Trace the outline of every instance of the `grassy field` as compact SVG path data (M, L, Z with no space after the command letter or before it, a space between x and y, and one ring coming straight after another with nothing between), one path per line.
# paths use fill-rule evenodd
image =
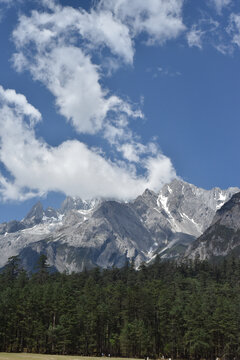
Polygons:
M18 354L12 353L0 353L0 360L101 360L107 360L110 358L104 357L99 358L97 357L92 357L74 356L70 356L50 355L30 354L24 353L16 353ZM121 360L123 359L117 358L111 358L111 360ZM127 359L130 360L132 359ZM136 360L138 359L133 359Z

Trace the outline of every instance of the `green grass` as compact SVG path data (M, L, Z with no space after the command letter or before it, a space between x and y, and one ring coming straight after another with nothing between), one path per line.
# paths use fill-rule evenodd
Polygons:
M101 360L108 360L109 358L105 357L94 357L74 356L70 356L50 355L33 354L23 353L0 353L0 360ZM117 358L110 358L111 360L121 360L123 359Z

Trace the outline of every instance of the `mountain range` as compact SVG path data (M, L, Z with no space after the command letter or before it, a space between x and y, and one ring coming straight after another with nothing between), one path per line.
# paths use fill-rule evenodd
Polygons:
M185 256L192 258L198 256L203 259L226 254L234 248L238 237L240 211L239 207L240 197L238 188L204 190L179 179L175 179L170 183L163 186L158 194L148 189L134 200L129 202L119 202L112 200L105 200L95 199L88 201L77 198L67 197L59 209L48 208L44 210L42 205L39 201L21 221L12 221L0 224L0 268L4 266L10 256L19 255L25 268L32 272L40 253L47 254L49 264L58 271L77 272L97 266L104 268L123 266L127 260L134 260L136 268L143 262L152 262L157 255L164 259L173 259ZM226 245L231 234L230 244ZM226 215L230 211L231 215ZM216 231L221 234L216 235Z

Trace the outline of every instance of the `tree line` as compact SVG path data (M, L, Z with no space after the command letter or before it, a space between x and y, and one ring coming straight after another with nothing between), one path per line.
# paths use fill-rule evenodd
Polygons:
M9 352L31 352L57 354L99 355L104 354L114 356L159 358L163 356L175 359L215 359L219 357L229 359L240 358L240 260L232 258L224 260L218 263L202 262L198 260L179 263L162 261L157 257L154 263L148 266L143 264L139 270L135 270L134 263L128 263L121 269L116 268L101 270L97 268L79 273L65 274L49 272L46 255L41 255L37 264L37 271L33 274L29 274L21 268L19 257L11 257L0 275L0 351Z

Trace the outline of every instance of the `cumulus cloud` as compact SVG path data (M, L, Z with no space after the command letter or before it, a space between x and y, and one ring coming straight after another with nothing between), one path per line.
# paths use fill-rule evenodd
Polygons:
M0 179L0 192L3 199L14 199L22 200L33 196L40 195L52 190L62 192L74 196L79 196L83 198L102 197L108 198L125 199L133 198L143 191L147 187L157 191L165 183L176 176L171 160L159 153L154 156L147 157L144 162L145 174L137 176L135 168L123 162L115 164L95 150L89 148L84 144L76 140L67 141L56 147L52 147L42 140L37 139L34 127L42 119L39 111L29 104L24 96L12 90L5 90L0 86L0 160L11 175L12 180L8 180L1 174Z
M124 158L130 162L138 163L142 161L141 155L147 155L145 154L152 155L157 155L159 151L159 150L155 143L151 142L146 145L143 145L142 143L132 140L131 141L127 143L120 144L119 143L117 148L119 152L121 152Z
M60 112L67 120L71 122L77 132L93 134L99 131L103 127L105 118L110 110L118 114L125 113L132 117L142 116L139 111L133 111L128 103L116 96L108 96L107 91L101 88L100 81L100 75L97 66L92 63L90 57L84 54L81 49L72 46L57 46L46 54L40 56L36 56L35 61L31 62L21 53L15 55L14 60L15 65L18 70L22 70L24 67L28 68L35 79L43 82L55 97L57 106Z
M13 58L15 68L19 71L26 69L30 72L35 80L39 80L49 89L56 99L56 104L60 113L65 116L67 120L71 122L77 132L93 134L99 131L103 127L103 123L109 111L119 114L123 112L130 116L135 117L142 116L141 112L132 110L131 106L125 101L116 96L108 94L108 90L101 87L100 83L101 73L100 68L91 61L91 57L87 54L79 47L67 44L75 41L71 37L71 28L76 29L78 26L78 15L82 16L82 11L78 11L71 8L67 9L56 7L56 12L52 14L33 12L31 17L21 16L19 25L13 34L18 51ZM27 47L32 46L32 51Z
M11 106L13 103L14 107L13 111L15 112L17 118L18 115L23 116L23 115L27 116L30 120L30 124L34 124L40 121L41 119L41 115L39 111L30 104L28 102L25 96L21 94L17 94L15 90L13 90L9 89L5 90L0 86L0 102L4 110L6 105Z
M170 39L175 38L185 29L182 19L182 12L183 0L130 0L132 1L124 0L101 0L97 8L101 11L111 11L115 17L128 26L133 37L137 36L141 33L145 33L147 37L147 42L150 44L156 43L161 44Z
M105 11L98 13L93 9L88 12L80 8L76 9L69 6L62 7L54 2L45 2L46 11L32 11L31 16L28 17L24 15L20 16L19 21L19 25L16 36L21 46L26 44L31 41L38 47L49 45L50 41L57 38L62 42L69 40L76 43L77 40L82 39L86 40L85 46L94 46L95 51L100 46L106 46L115 54L121 56L127 62L132 62L133 53L132 42L129 33L129 29L122 23L118 19L114 18L111 12Z

